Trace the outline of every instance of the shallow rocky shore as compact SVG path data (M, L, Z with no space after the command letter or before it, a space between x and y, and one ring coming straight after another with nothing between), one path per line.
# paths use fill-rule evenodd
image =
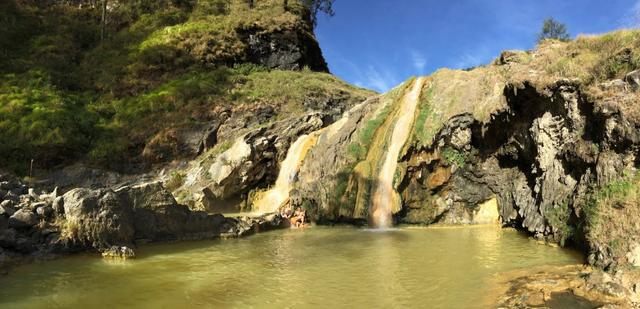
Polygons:
M640 308L640 270L620 270L613 273L608 273L601 270L583 266L566 266L513 272L505 274L496 282L499 292L497 308ZM491 304L496 300L490 299Z
M94 189L76 188L62 194L57 188L51 192L40 191L27 185L8 174L0 174L0 258L0 272L6 273L9 267L18 263L81 252L95 252L109 258L135 258L135 249L141 244L151 242L243 237L257 232L278 228L282 222L280 215L275 214L252 218L246 217L228 218L218 214L211 214L201 211L192 211L186 206L178 204L171 193L165 189L161 183L154 182L111 188Z

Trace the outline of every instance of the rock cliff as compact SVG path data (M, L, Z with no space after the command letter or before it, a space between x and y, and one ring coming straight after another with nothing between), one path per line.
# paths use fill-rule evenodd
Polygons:
M525 230L536 238L586 248L589 263L605 268L637 263L638 230L628 219L638 217L636 194L640 123L636 106L639 98L634 78L638 64L634 59L640 52L635 47L639 38L638 31L623 31L599 37L582 37L572 42L547 41L531 52L504 52L493 64L465 71L441 70L426 78L423 84L411 134L398 157L392 188L401 196L401 207L392 211L396 223L421 224L445 223L450 224L495 222ZM345 118L342 128L330 138L321 139L301 167L291 201L297 206L304 206L320 221L363 221L371 219L374 203L372 196L379 186L377 171L385 158L386 150L393 142L390 133L400 120L398 111L417 80L411 80L389 92L352 109Z
M500 224L524 230L538 239L583 248L590 264L609 270L640 263L640 228L638 224L640 198L639 151L640 143L640 31L623 31L566 42L546 40L533 51L505 51L491 64L467 70L441 69L430 76L413 78L383 95L353 87L329 75L303 5L286 10L276 1L259 1L255 8L236 0L209 7L200 2L158 1L143 7L123 1L113 1L107 39L99 42L94 35L81 36L78 29L96 30L96 7L57 1L37 5L29 1L2 4L14 15L43 26L29 30L28 23L20 24L22 33L1 34L9 40L23 35L26 42L42 42L43 37L56 32L55 42L70 43L31 49L30 45L20 45L24 53L7 53L0 62L5 82L0 83L0 98L25 107L18 114L0 105L0 113L11 130L0 131L0 156L8 158L5 167L26 175L24 162L35 161L37 180L32 187L49 189L42 195L3 173L0 185L0 259L19 254L96 250L108 256L130 256L138 242L236 236L279 225L278 215L233 220L213 213L249 211L275 182L291 146L302 136L313 134L305 153L288 173L287 203L305 208L317 223L392 224ZM83 27L56 28L58 18L75 20ZM62 60L42 51L55 50L69 57ZM51 113L32 113L34 101ZM33 99L33 89L43 90L42 102ZM0 21L18 21L3 15ZM28 122L38 126L19 126Z

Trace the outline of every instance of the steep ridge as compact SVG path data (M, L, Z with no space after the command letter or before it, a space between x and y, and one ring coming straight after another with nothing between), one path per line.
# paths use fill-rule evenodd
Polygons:
M7 0L0 4L0 37L3 56L0 62L0 112L4 128L0 133L0 155L6 158L3 167L25 176L31 159L40 177L49 170L76 164L70 171L51 176L57 182L79 182L83 179L71 179L73 174L82 174L77 164L127 174L152 173L178 161L189 161L214 148L224 148L248 131L290 118L303 117L311 111L322 111L328 123L350 107L365 100L372 92L350 86L330 74L314 35L309 10L299 1L293 1L285 8L280 0L261 0L254 6L243 0L172 1L168 0L108 1L106 35L102 41L100 20L101 8L96 1L25 1Z

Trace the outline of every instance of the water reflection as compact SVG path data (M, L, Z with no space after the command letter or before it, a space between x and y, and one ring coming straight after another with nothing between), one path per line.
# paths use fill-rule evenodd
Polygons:
M256 307L261 308L306 307L401 307L462 308L473 307L483 297L483 287L488 279L500 272L543 265L564 265L580 262L577 255L561 249L538 245L515 232L491 227L470 228L395 229L384 231L361 230L353 228L317 228L279 231L236 240L155 245L142 248L138 259L119 263L81 256L22 267L6 278L0 278L0 308L41 308L83 307L100 308L129 307L143 308L204 307Z

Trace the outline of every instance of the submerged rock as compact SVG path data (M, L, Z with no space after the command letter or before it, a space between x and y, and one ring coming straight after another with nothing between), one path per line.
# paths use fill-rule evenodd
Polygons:
M125 259L123 260L135 258L135 254L134 250L126 246L122 247L113 246L108 249L102 252L102 257L112 259Z

